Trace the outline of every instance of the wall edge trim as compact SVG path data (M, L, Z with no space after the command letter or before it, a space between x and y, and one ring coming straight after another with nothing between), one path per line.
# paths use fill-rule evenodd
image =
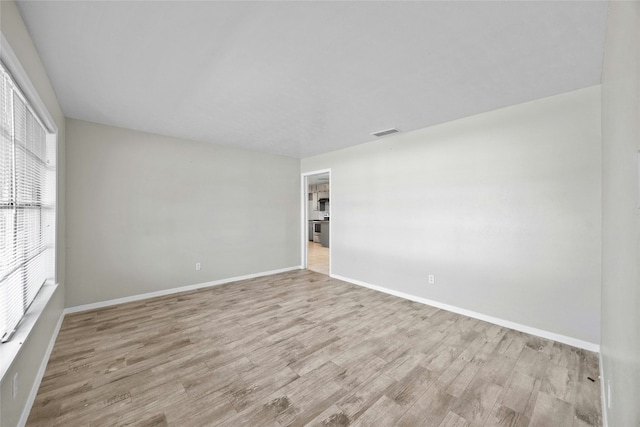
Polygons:
M51 354L58 336L65 315L65 311L62 311L55 327L47 348L36 375L35 380L33 383L25 405L18 423L18 427L24 427L26 424L35 400Z
M239 276L212 281L152 292L140 294L98 302L74 306L65 308L64 313L69 314L131 302L184 292L221 285L233 282L281 273L301 269L301 265L284 268Z
M575 338L535 328L499 318L480 313L417 296L376 285L373 285L359 280L346 277L340 275L332 274L331 277L340 280L405 299L431 306L442 309L473 318L533 335L543 338L549 339L579 348L598 353L600 352L600 345L585 341Z
M606 400L607 398L605 384L605 379L603 365L603 361L602 352L599 355L599 374L601 397L601 403L602 423L602 427L608 427L608 417Z

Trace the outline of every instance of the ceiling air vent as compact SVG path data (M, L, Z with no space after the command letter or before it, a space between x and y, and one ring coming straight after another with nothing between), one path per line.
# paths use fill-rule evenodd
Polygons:
M370 134L377 137L380 137L396 133L400 132L398 131L400 130L393 128L389 129L378 131Z

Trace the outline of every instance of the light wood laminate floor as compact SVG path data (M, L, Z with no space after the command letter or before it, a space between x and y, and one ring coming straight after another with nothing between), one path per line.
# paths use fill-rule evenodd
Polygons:
M349 284L308 270L296 271L68 315L61 328L28 421L27 426L302 426L519 426L580 427L601 425L597 354Z
M308 244L308 269L316 272L324 274L329 275L330 272L329 267L329 248L323 246L319 243L310 241Z

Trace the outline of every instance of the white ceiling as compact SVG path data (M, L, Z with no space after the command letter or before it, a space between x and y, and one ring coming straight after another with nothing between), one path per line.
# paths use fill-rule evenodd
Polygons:
M388 2L268 2L18 1L18 5L51 80L64 113L68 117L195 140L211 142L296 157L305 157L373 140L371 132L393 127L408 131L600 83L607 9L607 2L554 1Z

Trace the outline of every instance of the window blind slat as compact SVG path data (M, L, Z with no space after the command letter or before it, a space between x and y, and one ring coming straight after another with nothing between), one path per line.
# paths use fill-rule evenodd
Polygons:
M13 153L11 140L12 136L12 109L11 100L8 96L11 89L7 87L9 83L7 78L3 75L0 81L0 150L0 169L3 173L0 173L0 203L7 203L11 197L12 189L13 163Z
M0 66L1 77L0 82L0 175L0 341L6 341L21 319L43 284L54 275L55 243L55 155L56 151L54 138L47 138L47 132L25 100L4 66Z

